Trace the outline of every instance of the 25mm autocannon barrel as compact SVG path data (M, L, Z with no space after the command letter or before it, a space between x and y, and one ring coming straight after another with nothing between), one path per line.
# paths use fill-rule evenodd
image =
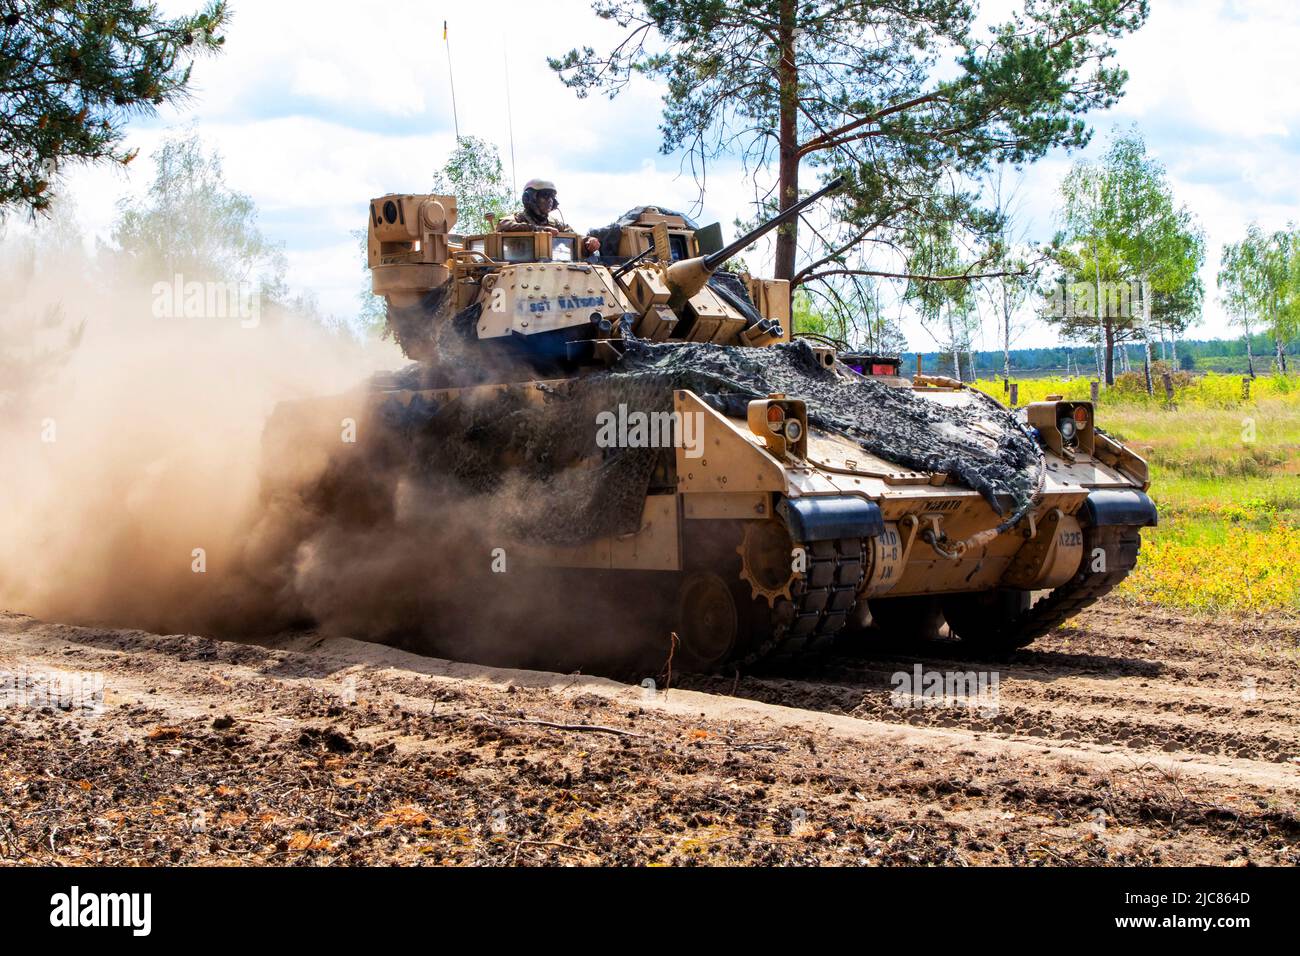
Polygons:
M703 258L705 267L711 272L772 230L794 219L804 210L841 186L844 181L841 176L825 186L734 241L722 249Z
M667 269L666 280L672 292L670 306L675 307L701 290L707 283L710 276L724 263L770 231L794 219L804 210L841 186L844 180L841 176L825 186L734 241L722 249L709 255L675 262Z

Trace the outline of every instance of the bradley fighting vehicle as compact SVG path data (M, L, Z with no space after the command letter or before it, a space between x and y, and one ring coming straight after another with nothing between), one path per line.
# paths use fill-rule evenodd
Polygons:
M636 583L624 596L658 614L680 642L677 664L706 670L872 639L876 632L932 637L944 626L974 655L1022 647L1113 589L1136 565L1140 528L1156 524L1145 461L1098 429L1090 402L1051 400L1012 410L950 378L901 376L897 359L849 354L792 337L789 283L725 271L729 258L833 189L835 183L725 247L718 226L700 229L683 216L653 207L636 208L599 234L600 252L586 257L579 234L502 232L457 236L454 197L388 194L369 204L368 258L375 293L387 299L390 326L415 366L377 381L374 401L405 417L403 435L438 434L423 468L442 460L461 474L469 441L478 472L497 470L486 494L506 475L521 476L529 493L510 512L523 560L532 566L578 568Z

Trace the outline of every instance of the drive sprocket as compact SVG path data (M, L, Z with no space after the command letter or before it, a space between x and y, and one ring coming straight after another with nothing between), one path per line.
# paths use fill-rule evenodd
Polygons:
M745 522L743 541L735 550L741 559L740 577L749 585L754 600L764 599L770 609L781 599L792 600L792 586L796 578L793 559L794 545L784 524L774 520Z

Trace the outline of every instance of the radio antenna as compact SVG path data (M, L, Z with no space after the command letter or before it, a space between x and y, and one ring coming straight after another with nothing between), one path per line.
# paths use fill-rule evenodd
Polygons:
M450 88L453 107L453 116L456 141L458 147L460 139L454 82L454 73L452 68L452 64L448 34L448 28L447 21L444 19L444 44L446 49L449 75Z
M515 148L514 142L511 98L508 54L503 43L503 59L505 67L505 73L507 108L508 124L510 144L511 169L512 181L511 190L512 194L517 194Z

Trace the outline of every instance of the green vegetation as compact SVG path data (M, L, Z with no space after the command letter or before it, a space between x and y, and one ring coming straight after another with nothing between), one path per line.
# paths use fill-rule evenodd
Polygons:
M229 14L224 2L211 2L198 14L173 18L161 17L155 5L131 0L11 0L0 11L0 135L0 212L7 206L28 211L49 210L54 192L53 183L60 165L69 162L130 163L136 152L122 148L125 122L133 114L152 113L158 105L183 102L189 91L190 69L195 56L220 50Z
M433 193L455 195L457 202L457 232L463 235L473 235L490 231L488 216L501 217L513 211L519 200L508 186L497 147L489 141L473 136L461 136L444 165L435 172L431 189Z
M1174 338L1199 316L1203 291L1198 272L1204 260L1204 236L1188 209L1177 205L1163 165L1148 156L1142 137L1133 131L1116 137L1101 163L1077 162L1061 185L1065 231L1056 238L1050 254L1060 271L1055 289L1072 289L1072 296L1048 295L1044 317L1059 328L1068 341L1088 341L1095 345L1106 384L1115 384L1116 347L1128 341L1142 342L1143 368L1149 372L1152 325ZM1152 390L1151 378L1143 373L1148 392Z
M1147 396L1136 375L1121 377L1120 388L1104 391L1098 411L1098 424L1147 459L1151 467L1151 494L1160 511L1161 527L1146 531L1139 567L1119 591L1122 598L1197 612L1236 612L1300 617L1300 424L1300 378L1275 375L1252 382L1252 399L1242 399L1240 376L1212 375L1179 377L1173 407L1167 407L1159 390L1155 399ZM1086 399L1087 380L1042 379L1019 382L1022 402L1040 400L1050 393ZM983 381L980 387L1001 399L1000 381Z
M1276 367L1285 373L1287 365L1284 343L1300 330L1300 232L1293 226L1266 236L1257 224L1251 224L1243 241L1225 245L1217 282L1235 322L1243 328L1247 345L1249 374L1256 374L1251 344L1252 324L1265 327L1273 341Z
M168 281L178 273L187 281L254 282L267 301L283 301L287 296L285 255L281 244L267 238L257 224L258 210L251 197L232 188L226 181L220 152L207 146L196 132L192 130L165 138L151 158L154 175L143 195L123 197L117 204L118 212L112 231L114 247L107 251L143 277Z
M1097 379L1096 358L1092 348L1057 346L1051 347L1010 349L1009 356L1012 376L1046 373L1060 373L1068 367L1079 375ZM1243 337L1234 339L1180 340L1177 344L1180 366L1185 358L1190 359L1197 371L1235 373L1240 377L1248 373L1248 345ZM1003 351L973 351L966 356L973 365L979 378L991 378L1001 376L1005 360ZM1265 333L1254 333L1250 339L1250 348L1255 356L1256 374L1268 375L1274 368L1266 359L1274 348L1273 340ZM934 371L951 362L951 356L937 351L920 352L926 370ZM1130 345L1119 351L1127 351L1127 364L1136 367L1142 363L1142 346ZM905 367L915 368L916 352L903 352ZM1284 347L1286 355L1294 355L1300 343L1289 339Z

